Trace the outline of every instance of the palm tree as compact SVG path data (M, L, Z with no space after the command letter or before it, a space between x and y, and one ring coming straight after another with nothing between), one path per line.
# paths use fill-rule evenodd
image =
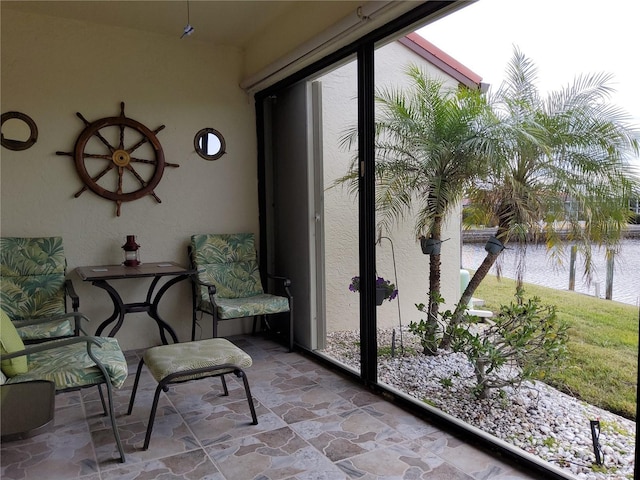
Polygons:
M464 88L446 88L442 81L432 78L418 67L412 66L406 71L411 83L408 88L381 88L376 94L377 111L376 126L376 160L375 167L376 193L375 197L379 231L389 232L396 222L410 215L414 217L416 237L426 237L440 244L444 221L461 200L466 186L483 173L491 154L484 130L489 122L481 118L491 115L481 91ZM436 322L440 298L440 253L430 255L429 296L428 318ZM337 184L348 183L352 192L358 192L358 165L355 159L347 175L336 180ZM343 147L349 148L356 143L357 131L353 128L344 135L341 142Z
M569 85L542 98L535 86L536 66L515 47L514 54L507 68L507 78L490 101L500 122L499 146L494 149L500 153L491 164L490 173L484 182L471 187L468 194L472 206L471 223L475 216L492 217L497 224L496 238L504 245L513 242L522 248L530 241L544 241L550 250L557 254L561 251L560 231L568 232L568 241L576 244L584 256L584 271L587 276L591 273L592 243L614 249L629 218L629 199L637 185L627 160L630 153L638 153L638 132L628 122L629 117L620 109L609 102L611 75L601 74L579 76ZM462 321L465 309L474 292L498 258L499 253L488 253L463 293L450 323L450 327ZM440 344L441 349L449 346L450 337L447 333ZM522 281L523 263L519 262L518 282Z

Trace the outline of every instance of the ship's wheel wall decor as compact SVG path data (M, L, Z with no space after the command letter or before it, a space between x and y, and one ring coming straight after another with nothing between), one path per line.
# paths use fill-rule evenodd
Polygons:
M149 194L160 204L160 199L153 190L161 180L165 167L176 167L180 165L166 162L161 144L156 135L166 126L162 125L152 131L138 121L125 117L125 103L121 102L120 116L109 117L90 122L80 113L76 114L86 126L78 136L73 152L56 152L56 154L73 157L76 170L84 185L73 197L77 198L87 190L116 203L116 215L120 216L122 203L139 199Z

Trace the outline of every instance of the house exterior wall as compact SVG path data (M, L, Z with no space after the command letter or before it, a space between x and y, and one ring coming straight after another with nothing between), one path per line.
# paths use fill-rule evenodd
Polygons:
M172 260L187 264L186 246L194 233L247 231L258 233L258 214L255 117L253 102L238 86L242 76L242 52L234 48L214 47L191 38L187 41L148 33L8 10L1 12L1 111L21 111L36 121L40 136L34 146L24 151L1 150L1 214L0 233L4 236L63 236L70 275L81 299L81 310L92 319L87 331L92 332L113 310L106 292L81 281L74 271L77 266L121 263L125 234L136 234L143 262ZM74 198L83 185L69 156L56 156L55 151L71 152L84 124L76 115L78 111L89 121L119 115L121 101L125 102L125 114L152 129L164 124L166 128L157 134L167 162L180 164L179 168L167 167L155 192L162 201L159 205L151 196L122 204L121 217L115 216L115 204L88 191ZM190 287L187 281L170 288L160 307L160 313L176 330L181 341L190 338L191 312ZM143 313L128 315L118 337L123 349L140 348L160 343L155 323ZM228 153L216 161L205 161L194 152L193 136L204 127L214 127L225 136ZM140 279L114 282L126 301L143 301L148 283ZM234 322L221 323L221 333L225 335ZM204 327L210 336L210 322L207 316Z
M349 193L346 187L331 187L336 179L346 174L353 154L340 148L340 138L348 128L353 126L357 115L356 66L353 62L322 76L323 120L323 137L325 220L326 277L327 299L326 306L327 332L359 329L359 296L349 291L348 286L353 276L358 274L358 215L357 198ZM399 289L400 313L405 327L411 321L418 321L424 316L415 308L416 303L427 303L429 284L429 256L423 254L414 233L414 222L408 218L390 234L384 234L392 240L396 263L394 270L391 243L384 238L376 249L377 274L396 283L394 271L397 270L397 285ZM407 84L405 70L411 64L419 64L428 72L452 87L457 85L456 81L398 42L393 42L377 50L375 56L376 87L400 87ZM460 209L456 209L443 232L443 239L451 239L442 243L442 292L447 308L452 308L460 295ZM378 328L393 328L399 325L398 303L386 301L377 310Z

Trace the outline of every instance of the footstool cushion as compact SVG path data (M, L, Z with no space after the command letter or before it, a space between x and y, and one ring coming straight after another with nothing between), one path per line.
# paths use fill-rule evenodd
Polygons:
M156 381L160 382L169 375L181 372L187 372L206 367L221 367L229 364L229 369L218 369L217 374L231 373L238 368L243 369L252 366L252 360L249 355L229 341L223 338L213 338L204 340L151 347L143 355L144 362ZM196 374L188 373L173 379L172 381L181 381L211 376L210 372Z

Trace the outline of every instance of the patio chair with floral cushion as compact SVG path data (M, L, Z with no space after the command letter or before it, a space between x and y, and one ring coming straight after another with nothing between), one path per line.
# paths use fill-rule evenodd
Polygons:
M192 236L189 248L189 256L191 264L198 271L193 283L193 309L192 340L194 340L198 311L213 315L213 338L218 337L218 322L224 320L254 317L253 329L255 333L257 319L261 316L268 327L267 315L287 314L287 331L281 332L287 339L289 350L293 350L293 298L290 291L291 281L286 278L267 274L267 278L278 282L285 296L265 293L260 275L253 233L237 233L235 234L201 234Z
M46 380L54 383L56 393L97 386L105 416L109 416L121 462L126 460L116 423L113 404L113 387L118 388L122 387L128 375L127 363L116 339L107 337L79 336L42 342L34 345L25 346L14 325L5 312L0 309L0 357L2 373L0 380L3 385ZM46 317L35 320L24 320L25 324L34 326L50 321ZM106 385L108 401L107 406L101 387ZM30 411L23 411L19 415L30 415ZM87 319L82 314L78 314L79 319Z
M16 326L20 335L27 344L47 339L80 335L80 322L78 314L79 299L73 287L71 280L66 278L66 260L61 237L1 237L0 242L0 300L2 308ZM35 319L44 317L49 318L47 323L37 323L27 326L23 323L25 319ZM67 313L67 297L71 302L72 312Z

